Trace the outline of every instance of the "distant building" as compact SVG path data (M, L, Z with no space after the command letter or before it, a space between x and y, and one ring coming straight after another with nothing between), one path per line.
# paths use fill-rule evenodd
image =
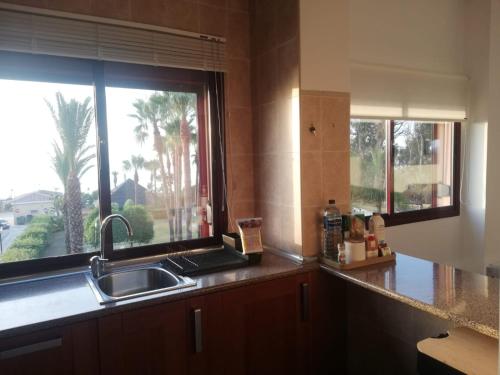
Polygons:
M18 222L17 218L22 217L28 219L35 216L44 214L51 215L55 215L54 199L62 194L58 192L43 190L40 190L28 193L13 198L10 202L12 206L12 210L14 217L14 223Z
M137 202L135 202L135 184L133 180L128 179L122 183L115 188L111 192L111 199L112 203L117 203L121 209L126 201L130 199L137 204L144 205L146 204L146 188L145 188L139 184L137 186Z

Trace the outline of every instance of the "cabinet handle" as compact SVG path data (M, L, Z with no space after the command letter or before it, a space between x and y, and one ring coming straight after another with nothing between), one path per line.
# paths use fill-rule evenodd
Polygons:
M4 360L20 356L37 352L58 347L62 346L62 338L57 338L48 340L28 345L18 347L0 352L0 360Z
M301 317L302 321L308 321L309 319L309 304L310 306L309 299L309 284L307 283L301 283L300 288L301 286L301 308L302 306L301 313Z
M201 308L198 308L194 310L194 325L195 353L201 353L202 351L202 312Z

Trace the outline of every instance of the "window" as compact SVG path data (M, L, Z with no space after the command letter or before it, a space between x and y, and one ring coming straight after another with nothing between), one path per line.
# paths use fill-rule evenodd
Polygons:
M130 221L135 234L130 242L121 223L115 222L109 229L104 240L107 253L114 259L151 255L175 250L220 244L223 223L222 168L221 126L216 115L221 109L222 76L209 72L12 53L0 53L0 98L2 105L0 124L0 148L2 155L0 187L0 275L4 277L15 274L86 264L100 247L100 220L112 213L120 213ZM213 213L213 221L206 215L210 209Z
M388 225L393 225L459 215L460 123L436 121L387 120L351 119L350 127L351 203L353 211L370 215L374 212L382 212Z

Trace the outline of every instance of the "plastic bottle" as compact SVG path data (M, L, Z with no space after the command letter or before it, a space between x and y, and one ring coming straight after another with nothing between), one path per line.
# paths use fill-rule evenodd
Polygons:
M374 212L372 216L369 221L369 233L374 234L376 238L378 244L383 243L385 243L386 239L385 232L385 223L383 218L380 213L379 213Z
M324 256L333 259L337 259L338 255L338 244L342 243L342 218L340 210L335 206L335 200L329 200L329 204L325 207L323 217L324 232L323 245L323 252Z

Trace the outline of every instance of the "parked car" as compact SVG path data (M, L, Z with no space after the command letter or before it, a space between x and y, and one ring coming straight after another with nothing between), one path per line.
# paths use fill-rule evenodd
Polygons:
M6 230L4 229L9 229L10 227L9 223L4 219L0 219L0 228Z

